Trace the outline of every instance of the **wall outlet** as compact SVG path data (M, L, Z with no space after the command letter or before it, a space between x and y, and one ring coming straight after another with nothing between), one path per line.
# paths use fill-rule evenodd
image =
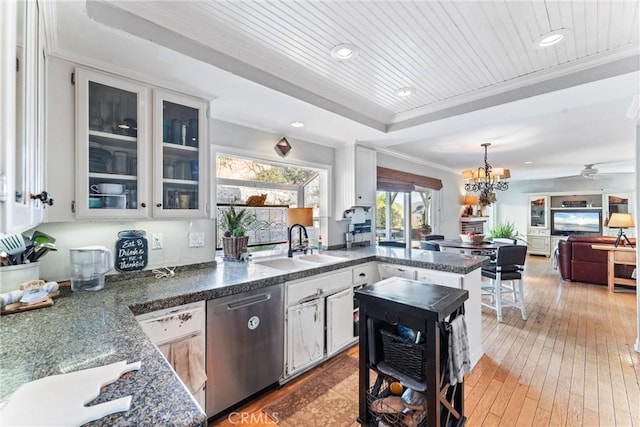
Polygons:
M190 233L189 234L189 246L190 248L203 247L204 245L204 232L192 232Z
M161 249L163 248L163 237L162 233L153 233L152 236L152 250Z

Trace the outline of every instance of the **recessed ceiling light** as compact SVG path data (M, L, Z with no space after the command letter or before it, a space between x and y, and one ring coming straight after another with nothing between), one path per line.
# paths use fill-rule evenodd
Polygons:
M331 57L341 61L354 59L358 54L358 50L356 46L349 44L343 43L345 44L341 44L334 46L331 50Z
M542 49L550 47L559 43L566 38L571 34L571 30L566 28L561 28L542 35L534 41L534 47L538 49Z
M532 161L525 161L524 163L525 165L529 165L535 163Z
M304 127L304 123L300 121L294 121L289 124L293 127L296 128Z
M401 97L406 97L412 95L414 92L414 88L410 87L405 87L398 89L396 92L397 95Z

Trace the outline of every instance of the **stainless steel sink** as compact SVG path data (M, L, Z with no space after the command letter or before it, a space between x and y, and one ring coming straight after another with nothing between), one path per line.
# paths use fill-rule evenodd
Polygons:
M255 264L263 265L269 267L285 271L297 271L312 268L318 267L318 263L309 262L300 260L296 258L274 258L276 259L256 260Z
M300 255L297 259L309 262L324 264L336 263L345 261L347 259L338 257L322 254L310 254L306 255Z
M345 259L338 257L322 254L309 254L307 255L302 255L292 258L274 258L262 260L256 260L254 264L262 265L284 271L297 271L317 267L321 265L336 263L345 261Z

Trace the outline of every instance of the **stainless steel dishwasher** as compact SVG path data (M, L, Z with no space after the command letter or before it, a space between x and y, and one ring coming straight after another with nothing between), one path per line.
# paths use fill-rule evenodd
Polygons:
M206 411L208 417L214 416L251 395L277 382L282 377L284 362L284 318L283 285L277 285L232 296L209 300L207 304L207 380Z

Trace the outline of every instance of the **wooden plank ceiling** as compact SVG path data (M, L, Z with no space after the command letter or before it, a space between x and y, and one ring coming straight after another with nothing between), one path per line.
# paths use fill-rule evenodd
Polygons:
M637 52L639 37L639 3L635 1L538 1L347 1L339 0L317 1L234 1L203 1L117 2L119 7L289 82L317 91L328 98L337 97L354 102L365 101L391 117L426 109L435 110L443 103L465 101L483 91L524 86L528 82L549 78L614 57L621 58ZM572 29L566 42L545 50L535 49L532 44L540 35L561 28ZM338 62L330 56L330 49L341 42L356 45L360 53L352 61ZM402 87L415 87L415 94L401 99L395 92Z

